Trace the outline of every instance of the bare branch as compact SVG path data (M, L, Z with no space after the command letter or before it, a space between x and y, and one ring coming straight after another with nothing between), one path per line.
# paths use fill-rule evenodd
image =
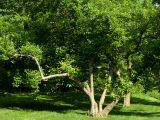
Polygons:
M38 68L41 75L41 78L44 79L44 74L39 62L38 61L35 55L34 56L30 55L22 54L15 54L14 57L29 57L33 59L36 63Z
M41 75L41 79L44 81L48 81L46 80L49 79L57 77L65 77L69 75L67 73L57 74L52 75L44 76L44 74L39 62L38 61L35 55L34 56L30 55L22 54L16 54L13 56L18 57L29 57L33 59L35 61L39 71Z
M70 80L73 80L80 88L81 89L89 96L90 94L90 88L88 84L87 83L86 87L82 85L79 81L76 80L72 77L68 75L70 74L66 73L56 74L52 75L44 76L44 74L39 62L38 61L36 57L36 56L29 55L23 54L15 54L14 57L31 57L36 63L38 67L38 69L41 75L41 80L46 81L48 81L48 79L59 77L67 77L68 76Z
M90 92L90 88L87 82L86 87L87 91Z
M68 76L68 73L64 73L60 74L56 74L43 77L43 80L46 81L48 80L46 79L49 79L57 77L64 77Z
M80 88L82 90L89 96L90 94L90 90L87 89L89 88L87 88L80 83L79 81L74 79L73 77L69 76L69 79L75 82ZM87 86L89 87L88 84Z
M38 61L36 57L34 57L36 56L32 57L35 61L38 67L39 71L41 75L41 78L44 79L44 74L39 62Z

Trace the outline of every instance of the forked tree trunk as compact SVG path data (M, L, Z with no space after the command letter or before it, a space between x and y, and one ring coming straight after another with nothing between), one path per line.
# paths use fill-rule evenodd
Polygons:
M90 112L89 110L88 115L92 116L95 117L93 116L103 117L107 117L110 112L111 110L112 112L112 110L117 104L119 100L117 97L117 99L113 101L109 104L103 109L103 106L105 98L106 93L106 89L105 88L101 96L99 103L99 106L93 98L92 100L90 96L91 107Z
M95 112L90 114L90 115L94 116L107 117L110 112L117 104L119 100L119 98L117 98L114 100L103 109L103 105L105 100L107 90L105 88L104 90L99 101L99 105L97 107L97 103L93 101L95 100L93 98L91 102L92 103L91 106L91 110ZM118 69L116 69L116 75L119 79L120 77L120 70ZM90 82L93 82L93 79L90 79ZM109 76L110 81L111 80L111 76ZM92 86L94 85L90 84L92 88ZM90 72L91 73L91 70L90 68ZM90 78L94 78L92 77L90 77ZM90 74L90 76L92 75Z
M125 107L129 107L130 106L130 102L131 94L130 92L127 92L124 97L124 101L123 106Z
M106 93L106 89L104 89L104 90L101 97L99 104L99 111L97 115L97 116L106 117L107 117L110 112L111 110L112 112L112 110L117 104L119 100L119 98L117 98L114 100L103 109L102 107L104 102ZM118 66L116 66L115 73L117 78L120 78L120 68L119 70ZM111 80L111 76L113 75L109 75L109 79Z

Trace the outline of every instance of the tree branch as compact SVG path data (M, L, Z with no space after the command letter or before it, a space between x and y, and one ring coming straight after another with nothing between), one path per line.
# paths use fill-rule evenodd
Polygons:
M103 110L104 111L99 112L99 116L108 116L109 112L114 108L119 101L119 98L117 98L114 100L106 106Z
M74 79L73 77L69 76L68 76L70 80L74 81L80 88L82 90L89 96L90 95L90 91L88 89L89 85L87 83L86 87L82 85L79 81ZM87 86L88 86L88 87L87 88Z
M68 76L68 73L63 73L61 74L56 74L43 77L43 81L47 81L47 79L49 79L57 77L64 77Z
M41 75L41 78L44 79L44 74L39 62L38 61L35 55L32 57L34 59L38 67L39 71Z
M90 88L88 84L87 83L86 87L82 85L81 84L81 83L73 78L74 77L69 76L69 74L67 73L55 74L46 76L45 77L42 69L40 65L40 64L37 59L36 56L29 55L23 54L15 54L14 57L30 57L35 61L39 71L41 75L41 80L46 81L48 81L48 79L59 77L67 77L68 76L70 80L74 81L80 88L81 89L89 96L90 94Z
M86 84L86 88L89 93L90 93L90 88L87 82Z
M39 71L41 75L41 79L44 79L44 74L39 62L38 61L35 55L34 56L30 55L22 54L15 54L14 57L29 57L33 59L35 61Z
M18 57L29 57L33 59L35 61L39 71L41 75L41 79L44 81L48 81L46 80L49 79L57 77L65 77L69 75L67 73L57 74L45 76L44 75L42 68L40 65L40 64L37 59L35 55L34 56L30 55L22 54L16 54L13 56Z

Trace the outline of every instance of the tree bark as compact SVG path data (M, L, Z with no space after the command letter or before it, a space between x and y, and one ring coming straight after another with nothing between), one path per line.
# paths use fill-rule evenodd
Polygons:
M41 76L41 80L46 81L47 81L47 79L55 78L56 77L64 77L69 76L68 73L52 74L54 75L52 75L44 76L44 73L42 67L41 67L39 62L36 57L36 56L29 55L23 54L16 54L13 56L18 57L29 57L33 59L35 61Z
M111 110L116 106L119 101L119 98L115 98L117 99L113 101L104 108L104 110L98 113L97 116L106 117L107 117Z
M90 84L90 96L89 94L91 104L90 113L88 113L92 116L95 116L98 112L98 106L95 100L94 95L94 87L93 78L94 80L93 73L93 60L91 60L89 64L89 70L90 82L89 80Z
M129 107L131 103L130 98L131 100L131 94L128 90L124 96L124 100L123 107ZM132 64L133 63L128 60L128 67L129 77L131 77Z
M62 73L60 74L49 75L42 78L44 81L48 81L46 80L49 79L59 77L65 77L69 75L66 73Z
M131 94L132 93L128 92L124 95L124 102L123 106L125 107L129 107L130 105L130 100Z
M34 59L36 63L38 68L41 75L42 81L44 78L44 74L39 62L38 61L36 57L37 56L32 56L31 55L32 59Z
M106 95L106 91L107 91L105 88L101 96L99 103L99 112L103 111L103 106L105 99Z
M98 113L98 105L94 98L92 96L90 97L91 107L89 113L90 116L96 116Z

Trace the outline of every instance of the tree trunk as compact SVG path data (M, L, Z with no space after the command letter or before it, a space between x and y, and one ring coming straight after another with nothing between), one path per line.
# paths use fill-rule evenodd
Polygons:
M103 106L105 99L106 95L106 91L107 91L105 88L101 96L99 103L99 112L103 111Z
M117 104L119 100L118 97L117 99L113 101L104 108L104 110L98 113L97 116L106 117L107 117L110 112Z
M125 107L129 107L130 105L131 94L128 90L124 96L124 101L123 106ZM132 64L133 63L128 60L128 65L129 77L131 77Z
M98 106L95 100L94 95L94 89L93 78L94 80L93 73L93 60L91 60L89 64L89 70L90 82L89 80L90 84L90 95L89 95L91 106L89 114L92 116L95 116L98 112Z
M91 106L90 110L88 114L91 116L96 116L98 113L98 105L94 99L92 98L94 97L90 97Z
M124 102L123 106L125 107L129 107L130 105L130 101L131 93L129 92L127 92L124 97Z

